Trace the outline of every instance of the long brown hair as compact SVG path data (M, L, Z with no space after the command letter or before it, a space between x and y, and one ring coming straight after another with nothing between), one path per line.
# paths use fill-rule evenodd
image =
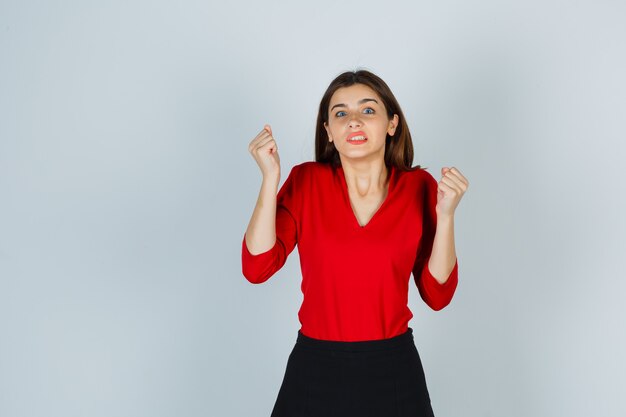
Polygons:
M413 158L413 145L409 129L399 104L387 84L378 76L367 70L360 70L343 72L332 81L323 96L320 103L316 126L315 139L315 161L330 164L335 168L341 165L339 154L334 145L330 142L324 125L329 119L329 107L332 96L337 89L351 86L358 83L368 86L375 91L382 100L389 119L396 113L400 119L393 136L386 134L386 140L384 160L387 167L394 166L399 170L410 171L423 168L418 165L412 168Z

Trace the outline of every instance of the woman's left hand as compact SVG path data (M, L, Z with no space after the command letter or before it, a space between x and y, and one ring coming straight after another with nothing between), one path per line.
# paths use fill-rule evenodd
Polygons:
M438 190L436 210L437 216L448 216L452 217L457 206L468 187L469 183L468 181L457 168L453 167L452 168L444 167L441 170L442 177L438 184Z

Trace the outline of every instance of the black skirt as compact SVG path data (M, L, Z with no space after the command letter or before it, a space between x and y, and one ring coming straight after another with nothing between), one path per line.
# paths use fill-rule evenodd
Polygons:
M271 416L273 417L434 417L421 360L414 342L413 331L410 326L405 333L388 339L350 342L319 340L304 335L298 330L297 341L288 359L285 374Z

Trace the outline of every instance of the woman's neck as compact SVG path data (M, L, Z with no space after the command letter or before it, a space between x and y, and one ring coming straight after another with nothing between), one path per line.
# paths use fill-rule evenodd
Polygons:
M360 196L365 196L385 192L387 187L390 175L390 171L386 166L383 160L378 162L364 163L358 163L342 162L342 168L347 185L349 190L356 192Z

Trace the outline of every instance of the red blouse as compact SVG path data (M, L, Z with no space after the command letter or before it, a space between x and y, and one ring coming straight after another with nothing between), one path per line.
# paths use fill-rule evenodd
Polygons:
M433 310L441 310L450 303L458 283L458 258L446 282L442 285L434 278L428 268L436 227L437 180L424 169L406 172L391 166L387 197L369 222L364 227L360 225L351 207L347 185L342 167L334 168L329 164L307 161L293 167L277 195L276 228L276 243L269 251L254 255L249 252L244 238L242 244L242 273L248 281L256 284L265 282L284 265L288 256L297 244L301 264L303 301L298 314L302 334L313 338L338 341L358 341L390 338L405 332L413 315L407 304L409 279L412 273L421 297Z

